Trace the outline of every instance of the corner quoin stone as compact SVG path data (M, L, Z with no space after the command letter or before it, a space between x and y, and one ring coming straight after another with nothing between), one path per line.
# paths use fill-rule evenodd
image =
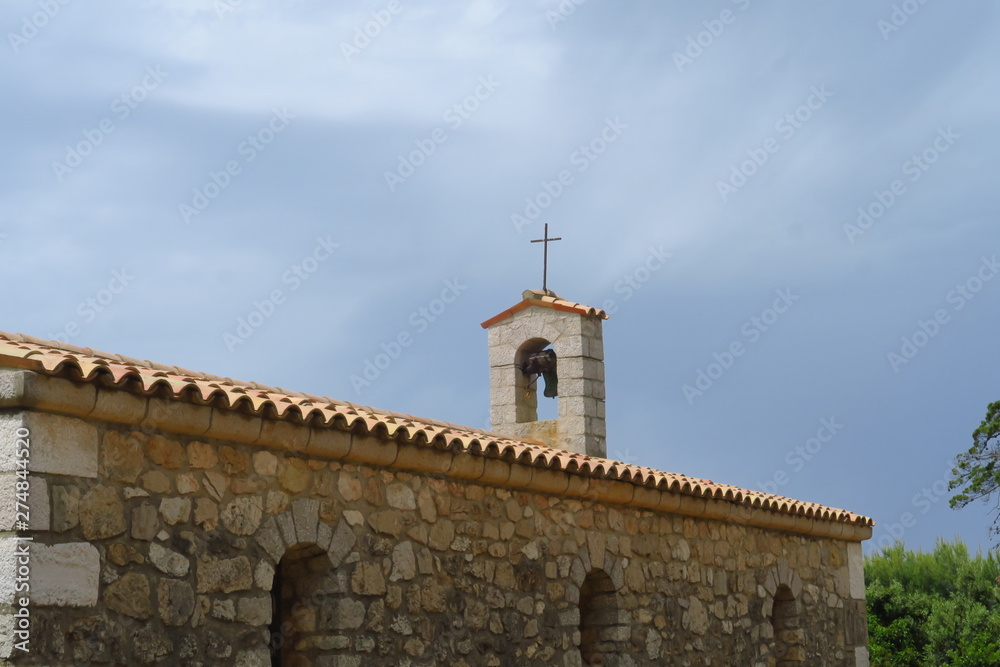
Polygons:
M35 472L93 478L98 477L98 448L99 436L96 427L82 420L53 414L36 412L22 412L0 416L0 471L16 470L17 430L25 427L29 432L29 469Z
M31 605L48 606L77 607L94 606L98 600L100 565L100 556L98 550L90 543L67 543L50 546L39 543L30 543L31 592Z

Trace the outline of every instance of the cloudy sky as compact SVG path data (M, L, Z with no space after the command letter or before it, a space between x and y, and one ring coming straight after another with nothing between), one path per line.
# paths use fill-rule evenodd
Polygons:
M929 547L938 535L988 547L989 507L950 511L944 486L953 456L967 447L989 401L1000 400L996 347L1000 289L996 227L1000 8L988 1L846 0L839 2L530 0L329 3L316 0L177 0L86 3L67 0L10 0L1 7L5 159L0 166L0 253L5 288L0 328L448 421L487 428L489 398L483 321L520 300L521 290L541 287L541 225L564 239L551 246L549 286L561 296L613 311L605 325L609 457L858 511L879 520L871 546L896 533L912 546ZM368 367L402 335L409 343L380 368Z

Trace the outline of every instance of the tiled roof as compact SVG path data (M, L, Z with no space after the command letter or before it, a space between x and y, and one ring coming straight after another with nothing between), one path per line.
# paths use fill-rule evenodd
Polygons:
M601 319L608 319L608 315L604 310L563 299L554 294L551 290L545 292L538 290L527 290L522 293L523 300L514 306L489 319L480 325L484 328L488 328L501 321L530 306L540 306L568 312L573 312L597 317Z
M130 390L147 395L166 391L173 398L300 422L309 418L311 426L354 429L414 444L450 449L556 471L561 470L593 478L624 482L697 498L723 500L751 508L812 519L865 526L875 525L870 518L838 509L611 460L571 453L473 428L360 406L344 401L205 374L176 367L22 335L0 332L0 366L19 368Z

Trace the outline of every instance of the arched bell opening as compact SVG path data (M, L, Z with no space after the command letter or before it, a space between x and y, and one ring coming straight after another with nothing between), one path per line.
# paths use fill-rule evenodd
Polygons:
M515 356L516 375L515 400L517 423L540 422L540 412L542 420L556 419L558 415L558 379L556 354L550 342L542 338L532 338L521 345ZM548 400L539 410L539 392Z

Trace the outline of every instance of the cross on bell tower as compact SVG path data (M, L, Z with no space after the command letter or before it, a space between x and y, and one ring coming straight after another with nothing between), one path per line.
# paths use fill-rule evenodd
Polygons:
M540 242L544 243L543 262L543 292L548 294L547 285L547 257L548 243L560 240L562 240L561 237L551 238L548 237L548 223L545 223L544 228L544 237L540 239L530 241L534 243Z

